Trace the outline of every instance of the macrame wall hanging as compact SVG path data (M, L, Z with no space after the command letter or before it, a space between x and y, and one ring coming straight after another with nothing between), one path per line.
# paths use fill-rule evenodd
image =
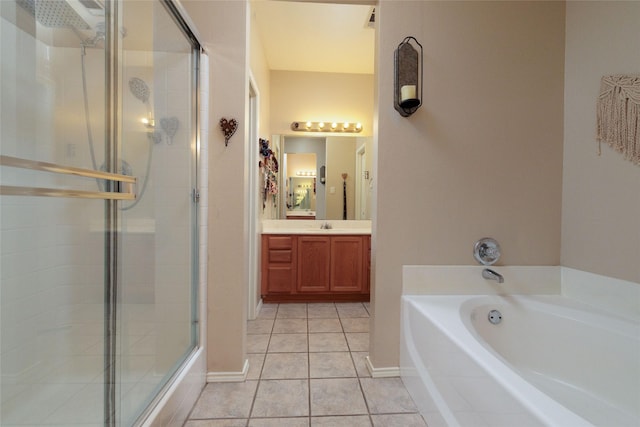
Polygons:
M597 104L597 128L598 154L600 154L600 146L603 141L617 151L623 154L625 158L631 161L635 164L640 165L640 75L614 75L602 77L600 92Z

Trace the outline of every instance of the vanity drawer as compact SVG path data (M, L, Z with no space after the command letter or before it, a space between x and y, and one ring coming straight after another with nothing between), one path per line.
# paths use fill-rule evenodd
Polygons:
M293 259L292 253L293 254L292 250L280 249L276 250L269 250L269 263L291 263Z
M268 244L268 248L271 249L281 250L282 249L293 249L293 242L294 236L267 236Z

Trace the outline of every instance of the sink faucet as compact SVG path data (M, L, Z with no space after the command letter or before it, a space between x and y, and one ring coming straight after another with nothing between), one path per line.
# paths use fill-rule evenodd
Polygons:
M496 280L499 283L503 283L504 279L502 275L489 268L485 268L482 272L482 277L486 279L492 280Z
M325 221L321 226L320 228L323 229L330 229L332 228L331 224Z

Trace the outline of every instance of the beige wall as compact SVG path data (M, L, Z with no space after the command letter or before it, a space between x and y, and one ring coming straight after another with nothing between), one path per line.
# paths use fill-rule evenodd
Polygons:
M363 124L363 131L358 135L372 135L374 79L372 75L281 71L271 71L270 127L273 134L292 134L290 127L292 121L340 121L359 122Z
M564 2L444 2L384 1L379 3L377 81L378 122L376 171L373 178L377 189L374 218L372 319L370 357L375 368L398 367L400 317L401 269L404 264L473 264L472 247L477 238L492 236L502 244L504 265L557 265L560 261L560 244L563 114ZM403 118L393 108L393 51L406 35L413 35L424 45L424 105L411 118Z
M601 157L597 155L597 145L595 141L595 107L600 84L600 78L604 75L640 72L640 2L567 2L565 82L565 127L562 238L562 265L640 283L640 168L623 159L622 155L603 145Z
M242 371L245 357L247 282L248 274L245 261L248 257L247 236L248 213L246 191L248 184L247 172L248 162L248 71L248 4L241 1L224 1L206 2L195 0L182 0L182 4L196 26L210 55L210 88L209 103L210 107L209 158L209 234L208 239L209 261L208 278L207 369L209 373ZM221 117L238 119L239 127L226 148L218 123Z

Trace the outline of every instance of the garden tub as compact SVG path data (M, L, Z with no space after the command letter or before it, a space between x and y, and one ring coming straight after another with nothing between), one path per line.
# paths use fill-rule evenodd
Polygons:
M619 427L640 425L640 323L558 295L522 295L510 296L488 295L404 295L402 299L401 374L404 382L429 425L470 426L594 426Z

